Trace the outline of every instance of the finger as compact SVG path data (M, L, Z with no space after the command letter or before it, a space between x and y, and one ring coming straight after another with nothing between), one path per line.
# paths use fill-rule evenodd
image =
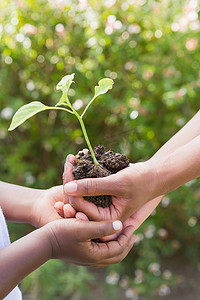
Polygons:
M88 154L89 150L86 148L85 148L81 151L85 154Z
M69 202L74 208L77 211L83 212L90 220L93 220L100 221L108 219L103 217L105 215L105 211L106 211L110 208L103 208L97 207L94 203L87 201L82 197L79 197L69 196Z
M88 217L83 213L82 212L78 212L78 214L77 212L75 216L76 218L77 219L87 221L89 221Z
M64 185L68 182L72 181L74 178L72 173L73 167L73 166L68 160L65 164L64 168L63 179L63 189L64 189ZM69 199L67 194L66 194L64 190L64 204L65 203L69 203Z
M76 213L76 210L69 204L65 204L63 207L64 218L74 218Z
M73 176L72 173L68 172L70 171L70 167L72 168L73 163L74 159L74 155L70 154L66 157L66 160L64 165L63 180L63 184L65 184L65 183L70 181L73 180Z
M106 261L104 260L111 259L116 257L120 258L118 257L123 254L124 249L129 249L129 244L132 243L131 248L134 241L133 240L132 242L134 229L133 226L129 226L125 228L124 228L122 233L118 238L117 240L108 242L106 243L93 243L93 251L95 256L94 259L94 263L96 262L95 260L98 255L98 263L101 263Z
M68 156L67 154L66 161L67 162L68 162L72 164L73 164L73 163L75 156L73 154L69 154Z
M102 242L106 242L114 240L116 240L121 233L122 232L117 232L119 233L115 233L115 234L103 237L100 239Z
M122 185L121 175L117 174L116 174L105 177L99 178L92 178L76 180L69 182L64 185L64 189L66 193L70 195L82 196L86 196L107 195L120 195L122 194L124 189ZM115 188L112 187L114 186Z
M131 250L135 242L136 238L136 236L134 235L132 235L131 240L130 239L129 243L125 249L124 247L124 249L119 255L109 258L106 259L101 261L100 264L101 264L105 266L109 265L114 264L120 263L128 254Z
M64 166L63 180L63 184L67 184L66 183L73 180L74 178L72 173L73 167L73 166L70 162L66 162Z
M92 221L90 222L86 221L82 221L81 224L83 230L83 225L84 226L84 230L81 231L81 236L80 240L83 241L85 241L91 239L96 239L101 237L110 235L122 230L123 225L122 225L121 221L115 220L117 221L110 222L112 221L96 222Z
M136 238L135 234L134 236L133 234L130 240L128 245L123 250L119 255L100 261L99 267L103 266L107 266L108 265L120 263L128 254L131 250L135 242Z
M112 241L105 243L94 243L93 246L94 254L95 252L95 258L98 254L99 258L99 261L117 256L121 254L123 250L124 249L128 246L130 241L132 238L134 230L134 228L133 226L129 226L125 228L124 228L120 236L119 236L117 240Z
M62 202L55 202L54 207L58 214L62 217L64 216L63 209L64 203Z
M86 148L84 148L84 149L78 152L78 154L88 154L89 150Z
M117 240L111 241L110 240L107 244L109 248L110 247L111 250L114 250L113 246L114 247L115 245L116 249L114 255L115 256L119 255L124 248L128 246L129 243L133 236L135 229L132 225L128 225L130 226L125 227L122 231L120 235L118 236ZM113 255L111 255L112 251L110 254L110 257L113 257Z

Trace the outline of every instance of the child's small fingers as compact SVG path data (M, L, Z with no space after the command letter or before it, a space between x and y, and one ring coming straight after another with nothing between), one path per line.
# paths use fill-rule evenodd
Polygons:
M74 218L76 213L76 210L69 204L65 204L63 208L64 218Z
M111 235L100 238L100 239L102 242L106 242L117 239L118 237L121 233L122 232L118 232L116 233L115 233Z
M133 235L130 240L127 246L123 249L122 250L118 255L108 258L105 259L100 262L100 266L102 265L104 266L114 264L116 264L122 261L128 254L132 248L136 239L136 237L137 236ZM99 267L98 264L97 267Z
M77 219L87 221L89 221L89 219L85 214L81 212L77 212L75 216L76 218Z
M64 203L62 202L56 202L54 205L54 207L58 214L62 217L64 216L63 209Z
M105 258L117 257L118 256L126 249L130 242L130 241L132 238L134 230L134 227L132 226L128 226L121 231L121 233L116 240L112 240L106 243L106 247L105 248L104 243L100 244L101 246L102 259Z
M81 154L79 155L84 154L88 154L89 150L86 148L84 148L84 149L78 152L78 154Z
M88 154L89 150L86 148L85 148L81 151L85 154Z

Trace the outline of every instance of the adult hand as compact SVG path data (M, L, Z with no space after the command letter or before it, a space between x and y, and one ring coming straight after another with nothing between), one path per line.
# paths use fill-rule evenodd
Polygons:
M97 220L120 219L121 221L125 221L131 216L140 208L150 200L154 198L152 180L151 176L152 172L147 163L142 163L132 164L127 168L107 177L76 180L70 182L68 182L70 177L73 180L72 171L72 165L68 162L65 167L64 177L63 175L64 183L65 201L70 203L76 211L80 211L87 215L90 220ZM97 195L112 195L112 204L106 208L98 207L94 204L85 200L82 196ZM71 162L73 162L73 158L71 155Z
M103 267L110 264L114 264L120 262L128 253L132 247L136 237L133 234L134 230L133 226L124 227L122 231L122 224L119 220L113 222L109 221L99 222L78 220L74 218L75 219L64 219L48 223L43 229L47 231L47 236L52 248L52 258L57 258L62 259L68 262L80 265L87 266ZM105 243L92 241L108 235L110 235L120 231L121 233L116 240Z

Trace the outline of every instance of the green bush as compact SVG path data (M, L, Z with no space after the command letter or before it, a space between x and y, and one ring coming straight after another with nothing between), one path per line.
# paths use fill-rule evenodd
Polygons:
M33 118L11 133L7 131L13 113L22 105L34 100L38 100L48 105L57 102L59 96L55 89L57 82L66 74L76 73L75 80L77 84L72 86L69 93L73 100L80 99L84 105L93 93L89 87L96 85L102 77L111 77L115 82L113 90L95 101L87 115L86 124L93 147L101 143L107 148L127 154L132 162L148 159L176 132L192 117L199 108L200 72L198 6L195 1L155 1L135 0L118 1L114 0L104 1L70 1L37 0L5 1L0 3L0 114L1 118L0 135L0 176L1 180L32 187L45 188L61 183L63 164L67 153L76 153L85 146L81 131L73 117L62 112L45 112ZM160 262L166 257L170 257L181 252L196 264L199 258L199 226L197 222L200 210L199 197L199 180L195 180L166 196L153 215L143 225L138 231L138 243L131 254L120 265L108 267L108 284L114 275L114 285L124 287L129 297L139 294L167 291L172 278L166 271L160 270ZM61 294L57 286L53 291L53 280L48 283L53 296ZM20 231L13 226L13 238L19 237L24 229ZM59 266L60 273L69 278L67 268ZM42 295L46 289L41 280L39 290ZM82 290L79 279L76 286ZM78 275L73 279L76 282Z

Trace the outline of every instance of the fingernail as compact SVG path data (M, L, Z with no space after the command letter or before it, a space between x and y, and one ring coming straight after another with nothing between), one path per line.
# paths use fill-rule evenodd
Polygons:
M82 150L84 154L88 154L89 150L86 148L85 148Z
M71 154L67 155L66 160L66 162L72 163L71 162L71 160L73 156L74 155Z
M114 231L115 229L117 231L122 229L122 225L121 221L114 221L113 224Z
M65 184L64 188L66 193L73 193L77 191L77 183L73 182L68 182L70 183Z

